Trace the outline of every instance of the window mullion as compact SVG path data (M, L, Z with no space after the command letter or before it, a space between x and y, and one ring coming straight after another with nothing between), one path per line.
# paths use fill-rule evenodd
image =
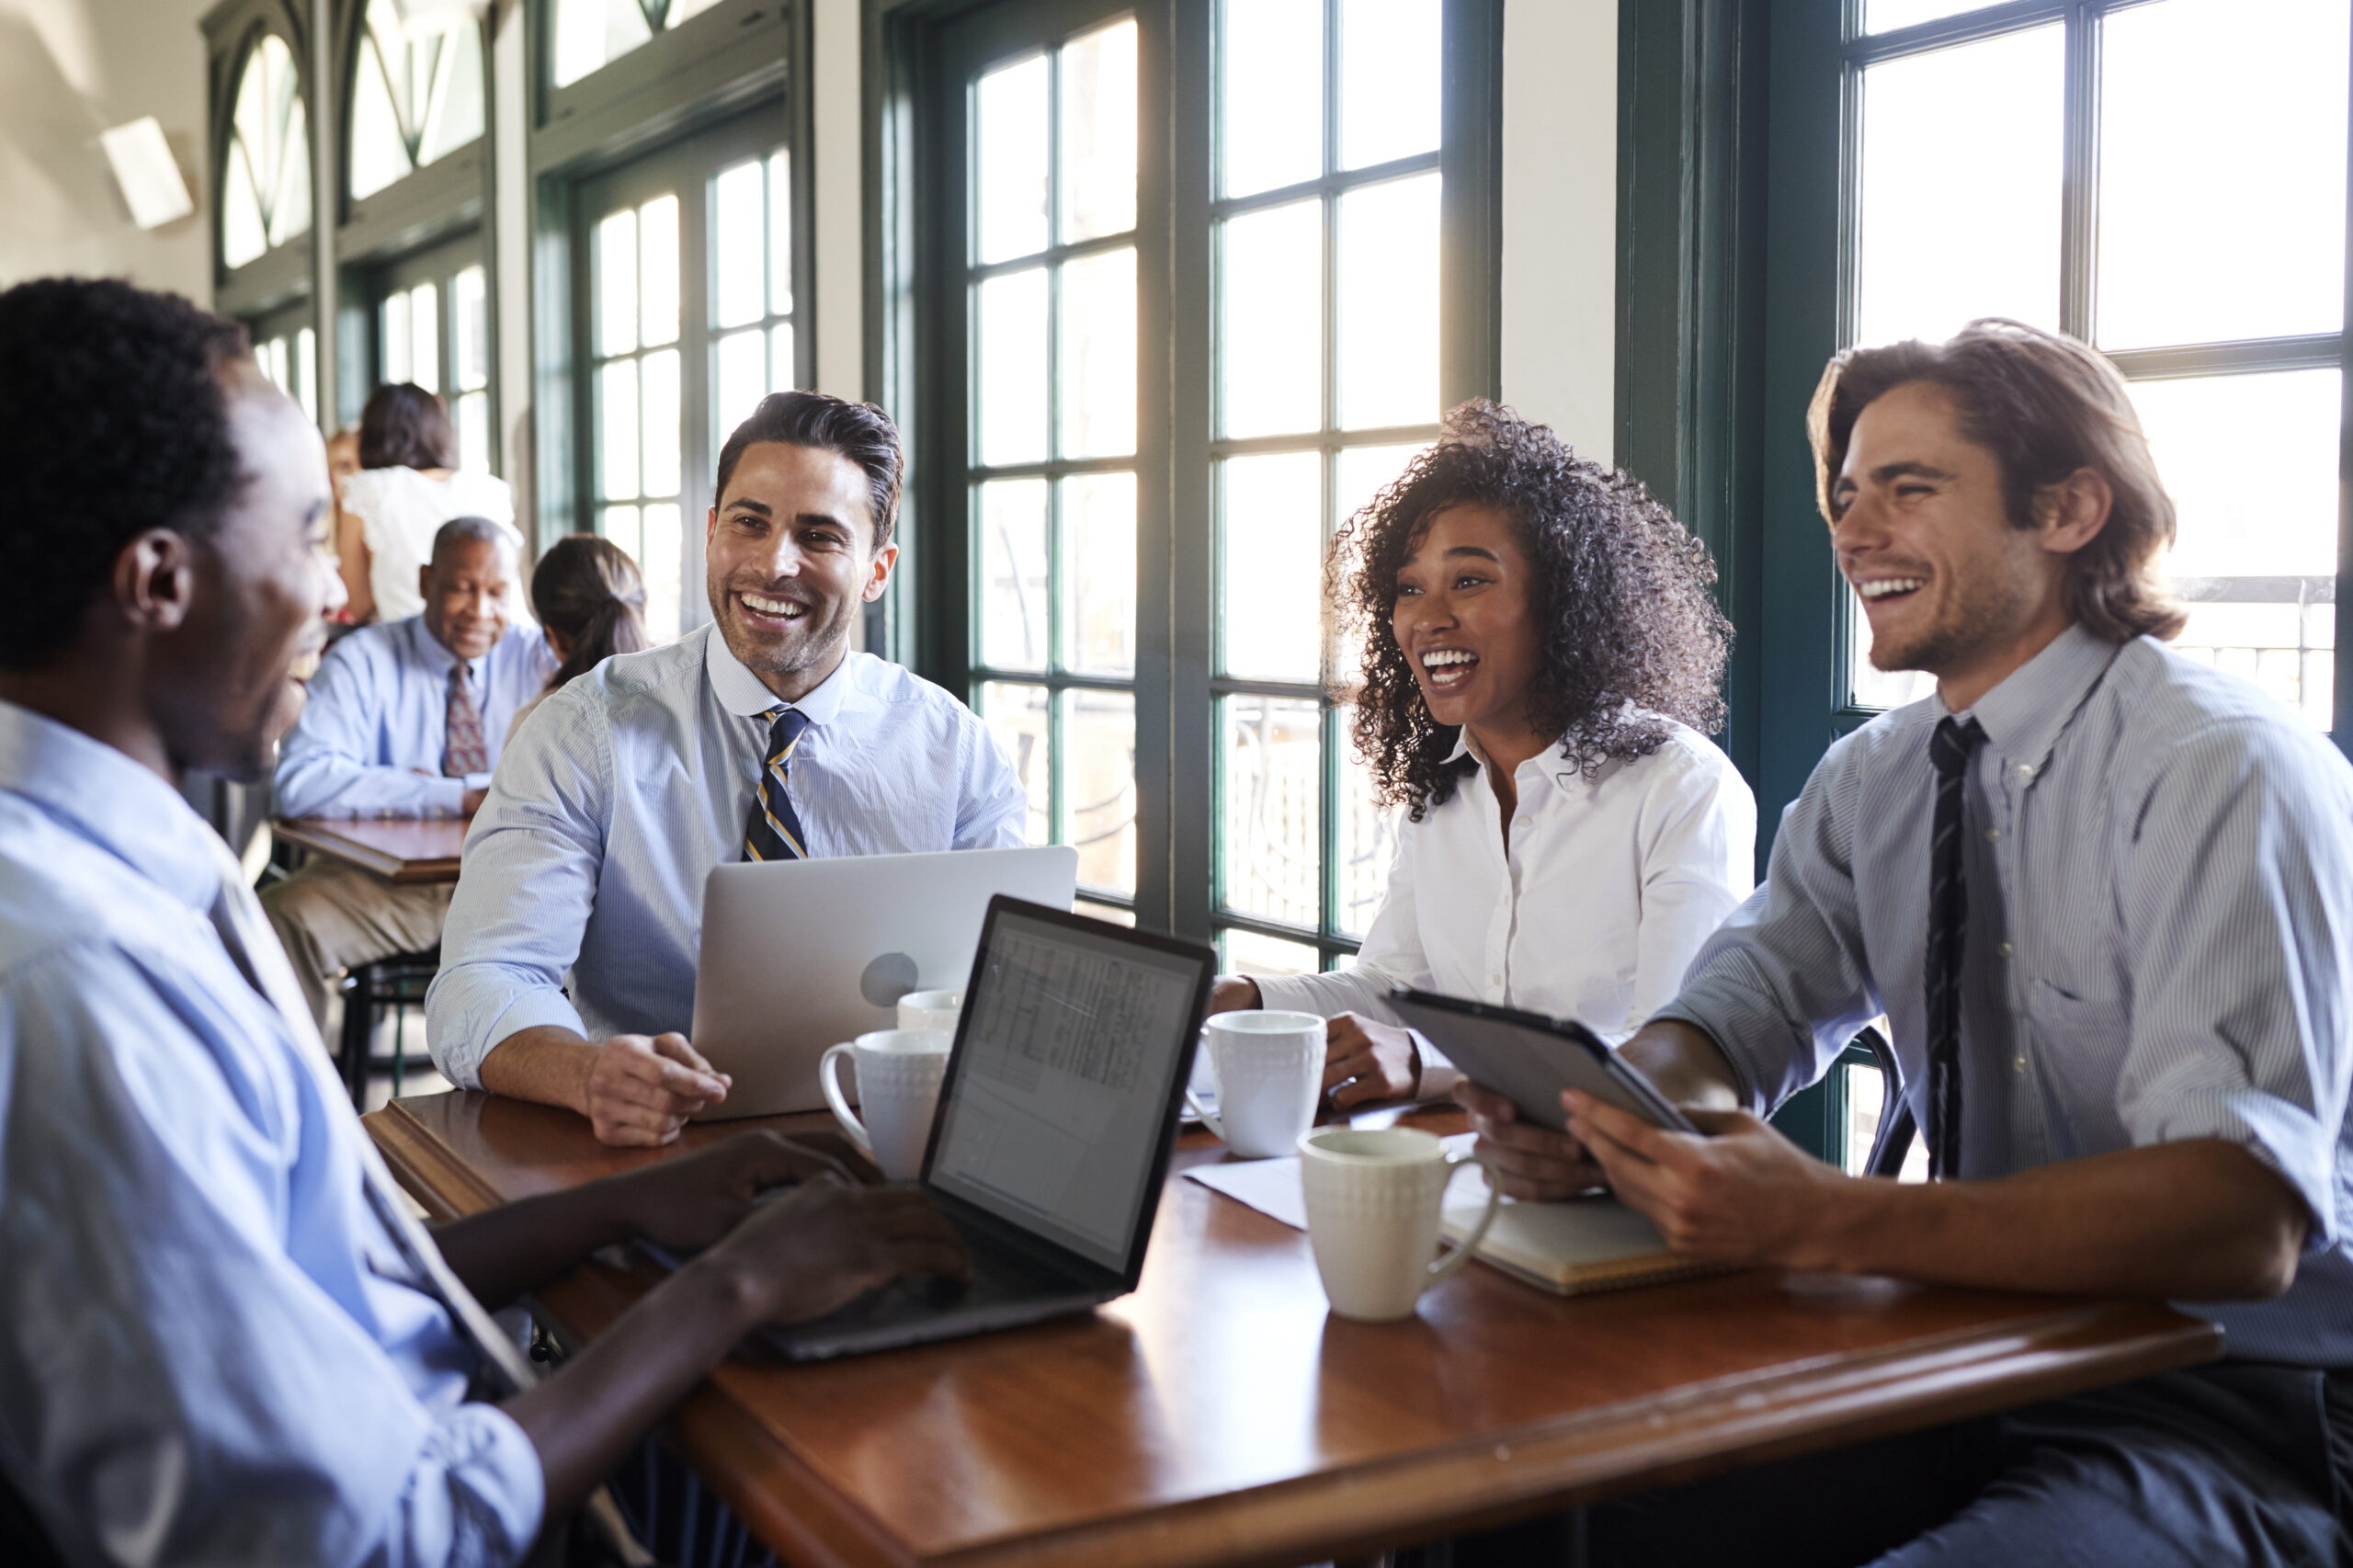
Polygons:
M2071 6L2065 18L2064 151L2063 155L2060 329L2087 343L2093 341L2094 281L2096 267L2099 91L2099 18L2093 6L2081 3Z

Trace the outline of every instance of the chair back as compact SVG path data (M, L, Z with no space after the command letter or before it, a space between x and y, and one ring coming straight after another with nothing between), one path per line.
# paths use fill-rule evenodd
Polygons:
M1893 1177L1900 1173L1915 1131L1915 1120L1905 1098L1900 1069L1892 1046L1877 1028L1866 1026L1850 1043L1870 1051L1881 1068L1884 1085L1884 1096L1878 1127L1865 1168L1866 1175Z

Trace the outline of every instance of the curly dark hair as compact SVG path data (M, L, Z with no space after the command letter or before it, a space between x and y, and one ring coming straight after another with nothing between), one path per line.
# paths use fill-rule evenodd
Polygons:
M178 298L113 280L44 278L0 291L0 667L22 672L45 667L67 651L124 546L140 531L160 526L207 538L241 491L244 475L231 427L231 392L222 376L230 364L250 356L244 329Z
M1366 652L1361 687L1334 695L1357 704L1353 741L1383 804L1405 806L1413 821L1449 800L1475 763L1447 764L1459 731L1435 722L1392 626L1399 574L1437 513L1461 504L1494 506L1514 520L1518 542L1535 568L1533 619L1541 631L1529 719L1541 732L1562 735L1561 755L1589 778L1611 759L1650 755L1666 741L1670 719L1708 733L1720 729L1725 713L1719 688L1732 631L1711 592L1717 572L1707 550L1631 476L1579 457L1551 430L1485 400L1472 400L1446 415L1439 439L1338 530L1327 564L1327 598L1343 632L1355 631Z

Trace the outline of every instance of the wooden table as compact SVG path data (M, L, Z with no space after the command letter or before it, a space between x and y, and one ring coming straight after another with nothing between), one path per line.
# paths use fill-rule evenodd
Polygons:
M1740 1464L1910 1429L2216 1358L2219 1331L2154 1303L2017 1296L1756 1272L1574 1300L1554 1299L1475 1263L1424 1298L1417 1319L1375 1326L1328 1317L1304 1234L1172 1174L1140 1291L1088 1318L812 1367L724 1365L674 1415L670 1433L706 1480L785 1561L798 1564L1293 1565L1507 1521ZM397 1101L366 1120L396 1174L428 1210L446 1219L668 1156L600 1148L574 1114L468 1092ZM659 1278L651 1267L587 1264L539 1299L568 1333L592 1337ZM1178 1167L1222 1157L1198 1132L1179 1146ZM732 1129L690 1127L680 1147L696 1148ZM823 1116L773 1119L794 1131L831 1125ZM1443 1132L1459 1119L1416 1119Z
M396 885L454 883L459 878L460 852L470 819L332 818L314 817L273 822L272 830L277 838L371 871Z

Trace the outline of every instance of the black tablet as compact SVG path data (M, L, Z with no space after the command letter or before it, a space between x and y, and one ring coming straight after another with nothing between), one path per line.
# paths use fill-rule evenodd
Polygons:
M1573 1087L1663 1129L1695 1133L1699 1131L1636 1069L1623 1061L1586 1027L1571 1020L1399 986L1386 999L1403 1023L1423 1034L1472 1082L1509 1097L1524 1119L1558 1130L1566 1129L1561 1091Z

